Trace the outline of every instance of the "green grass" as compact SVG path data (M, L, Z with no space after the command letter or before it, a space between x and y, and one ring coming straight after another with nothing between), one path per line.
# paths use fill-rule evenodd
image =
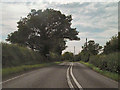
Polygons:
M92 64L81 61L79 62L87 66L97 72L103 75L116 81L120 80L120 78L119 78L117 73L115 73L107 71L103 70L105 71L99 69L99 68L95 66Z
M51 62L49 63L45 63L32 65L25 65L13 67L7 68L3 68L2 71L2 77L4 78L12 75L18 73L31 70L34 69L35 69L47 66L59 64L62 62Z

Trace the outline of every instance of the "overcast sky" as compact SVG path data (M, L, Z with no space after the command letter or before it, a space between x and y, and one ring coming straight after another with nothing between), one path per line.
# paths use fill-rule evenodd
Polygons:
M0 17L0 21L3 20L0 23L0 27L2 31L2 39L0 36L0 40L3 41L6 39L8 34L17 30L17 23L20 19L20 17L25 17L29 13L31 9L42 9L51 8L57 10L59 10L66 15L72 15L73 20L72 23L72 27L77 28L77 30L79 33L78 38L79 36L81 40L79 41L68 41L66 45L68 46L64 52L67 51L73 52L74 50L74 45L75 47L76 54L80 52L81 48L81 47L85 42L85 38L88 38L88 40L93 40L103 46L105 45L106 41L108 41L113 35L117 34L118 30L118 3L116 2L80 2L80 0L75 0L77 1L71 0L67 1L67 0L45 0L41 0L37 1L33 0L29 0L29 3L27 0L22 2L18 2L15 0L12 2L11 2L8 0L4 1L3 0L1 4L0 2L0 6L2 6L2 8L0 8L0 15L2 15L1 19Z

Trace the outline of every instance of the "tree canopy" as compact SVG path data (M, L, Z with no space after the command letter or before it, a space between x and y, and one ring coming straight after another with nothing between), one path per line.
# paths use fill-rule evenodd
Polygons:
M73 58L73 53L71 52L66 52L62 55L64 60L66 60L73 61L74 57Z
M114 52L120 51L119 47L120 49L120 41L119 43L120 39L120 35L119 37L120 33L119 31L118 36L116 35L112 37L109 41L107 41L105 46L104 47L103 53L108 54Z
M63 14L59 11L51 9L42 10L38 10L32 9L30 13L25 18L21 18L19 22L17 22L18 26L18 30L8 35L7 39L5 40L12 42L10 43L15 43L26 46L32 49L33 50L38 50L42 54L44 55L49 54L50 51L53 51L58 53L59 54L63 53L62 52L66 47L66 43L65 39L73 40L77 40L81 39L77 37L78 33L76 30L76 28L71 28L72 15L65 16L67 15Z
M96 44L94 40L89 40L87 43L87 38L85 43L83 47L82 45L82 50L80 54L81 57L83 61L88 62L90 58L90 56L95 55L97 55L100 51L102 49L102 45L101 47L97 42Z
M97 55L102 48L103 47L98 45L100 44L96 43L95 42L94 40L91 40L87 42L83 45L85 46L82 46L82 50L83 48L82 52L84 52L89 53L93 55Z

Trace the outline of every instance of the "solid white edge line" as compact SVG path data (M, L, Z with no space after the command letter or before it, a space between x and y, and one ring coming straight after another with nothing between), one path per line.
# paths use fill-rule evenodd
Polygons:
M67 70L67 79L68 85L70 88L74 88L71 82L69 73L70 67L70 65Z
M0 82L0 84L2 84L10 81L20 77L24 75L25 75L27 74L23 74L15 77L2 82Z
M70 69L70 73L74 81L78 88L80 88L80 90L83 90L82 87L78 82L74 76L72 72L72 70L73 62L72 65Z

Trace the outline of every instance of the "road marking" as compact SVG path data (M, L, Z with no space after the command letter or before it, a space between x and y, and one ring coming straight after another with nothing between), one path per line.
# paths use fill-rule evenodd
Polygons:
M82 87L78 82L74 76L72 71L73 63L71 64L70 73L75 83L80 90L83 90Z
M69 66L67 70L67 81L70 88L74 88L71 82L69 72L71 66Z
M0 84L2 84L10 81L20 77L27 74L28 73L24 74L23 74L15 77L2 82L0 82Z

